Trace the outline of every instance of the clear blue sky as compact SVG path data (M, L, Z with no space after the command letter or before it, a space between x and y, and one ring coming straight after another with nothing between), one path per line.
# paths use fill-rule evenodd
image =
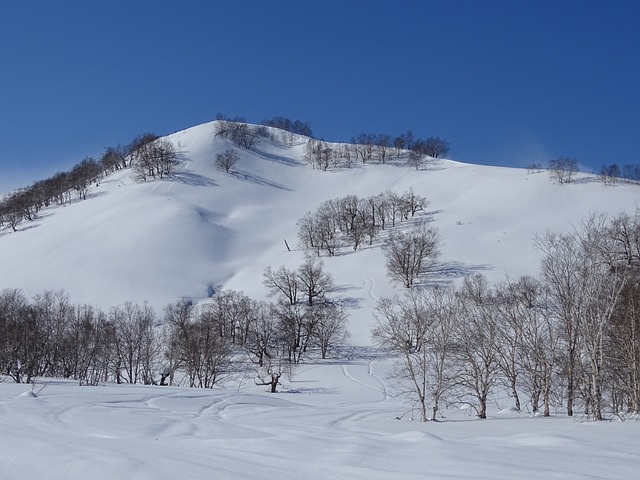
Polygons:
M310 122L316 136L331 140L347 140L361 132L399 134L411 128L418 137L440 136L451 142L451 157L464 162L519 166L569 155L586 167L597 169L604 163L640 163L640 1L532 1L326 0L322 1L108 0L32 0L3 2L0 14L0 191L24 185L71 166L89 155L99 156L105 147L127 142L143 131L165 134L214 119L218 112L256 122L279 115Z

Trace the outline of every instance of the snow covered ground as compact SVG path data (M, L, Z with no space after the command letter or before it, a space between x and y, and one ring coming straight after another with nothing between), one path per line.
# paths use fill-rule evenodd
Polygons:
M102 479L125 478L306 478L488 478L640 478L640 423L632 422L587 423L559 415L546 419L511 412L508 399L495 399L488 421L478 421L467 411L447 411L443 422L423 424L409 421L407 401L390 395L386 373L390 362L369 346L376 298L402 291L387 279L380 243L355 252L347 248L334 257L322 257L342 296L352 299L349 326L353 348L349 356L301 366L280 394L270 395L249 378L230 381L225 387L208 391L165 387L121 386L80 387L68 382L43 380L33 388L0 382L0 478ZM46 210L36 222L21 224L18 232L0 231L0 288L22 288L29 296L47 290L66 289L74 302L86 302L106 309L127 301L147 302L156 309L184 297L204 301L211 291L221 288L240 290L257 299L266 297L261 276L266 266L295 268L302 262L303 252L297 248L297 220L326 200L350 194L366 197L391 189L400 194L411 188L431 201L427 214L443 236L441 271L433 281L456 282L468 273L484 273L491 281L537 272L540 253L532 246L535 235L549 230L568 230L592 212L635 211L640 195L638 185L603 186L593 177L580 175L574 184L557 185L545 173L529 174L526 170L468 165L446 160L420 171L398 164L361 166L322 173L303 163L303 142L292 145L263 141L254 152L243 151L235 172L229 175L213 169L215 154L232 146L226 140L214 139L215 124L204 124L169 136L183 158L174 178L138 184L127 170L110 176L90 191L90 199Z
M423 478L444 479L632 479L640 477L640 422L589 423L559 415L545 418L513 413L506 402L495 404L489 420L476 420L467 411L448 412L444 421L423 423L395 418L407 409L403 401L386 395L385 360L363 356L349 361L303 366L279 394L270 394L249 382L240 388L211 390L162 387L112 385L85 387L62 381L38 384L33 390L26 385L0 384L0 477L8 479L48 479L81 480L206 478L229 479L416 479Z

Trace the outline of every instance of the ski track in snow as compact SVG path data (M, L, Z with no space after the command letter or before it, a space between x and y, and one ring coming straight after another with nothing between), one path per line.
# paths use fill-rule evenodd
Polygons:
M379 301L379 298L373 294L373 291L375 286L375 282L373 278L369 277L362 277L359 279L363 282L363 286L362 288L366 290L368 296L372 299L377 302Z
M348 371L348 366L344 364L340 366L344 376L353 382L375 391L382 394L382 398L379 400L375 400L375 402L383 401L387 399L387 393L384 387L381 389L359 380L353 377ZM376 377L372 377L379 381L381 381ZM370 369L370 365L371 361L369 364L369 371Z

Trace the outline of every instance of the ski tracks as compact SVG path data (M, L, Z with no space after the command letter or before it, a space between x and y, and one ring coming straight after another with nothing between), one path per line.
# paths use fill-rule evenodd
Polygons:
M373 278L369 277L360 277L360 279L363 283L363 289L366 290L369 297L377 302L379 301L379 297L375 296L373 292L375 287L375 282Z
M383 383L381 379L372 373L372 367L373 359L368 364L368 369L367 374L376 380L376 381L380 386L378 387L365 382L356 378L348 372L348 366L344 364L340 365L344 376L351 381L357 384L373 390L383 395L381 399L370 402L368 403L375 403L384 401L388 399L388 395L385 384Z

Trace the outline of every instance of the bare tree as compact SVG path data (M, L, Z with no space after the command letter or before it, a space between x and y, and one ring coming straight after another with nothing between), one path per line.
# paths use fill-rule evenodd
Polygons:
M621 171L619 166L616 163L609 165L606 164L602 165L600 172L600 178L602 182L606 185L611 185L616 183L620 180L621 176Z
M260 126L250 125L246 123L245 119L238 117L232 120L224 118L217 119L216 128L216 137L228 138L236 145L247 149L251 149L257 145L262 137L268 136L268 132L264 126Z
M457 325L455 356L457 360L457 386L462 389L459 394L460 401L469 404L476 412L479 418L486 419L487 412L488 396L498 377L498 363L499 353L496 341L498 337L496 321L496 311L493 307L494 300L485 278L479 274L466 278L460 293L463 307L461 319Z
M541 396L544 403L544 415L549 416L552 390L554 378L554 372L559 356L558 342L559 338L557 326L549 312L544 284L531 277L526 276L515 280L509 279L506 283L496 286L495 293L497 314L498 348L498 363L501 373L501 380L514 399L516 409L521 410L520 391L525 391L529 396L533 414L539 411Z
M126 383L134 384L141 381L146 384L153 383L154 372L158 358L158 350L154 328L155 314L149 306L141 306L127 302L121 307L114 307L109 314L109 319L116 329L115 342L115 353L117 357L115 364L115 372L116 378L119 384L123 372Z
M314 305L311 313L315 317L313 322L315 327L313 333L315 342L320 348L322 359L325 359L330 349L336 346L343 344L349 336L346 327L348 317L346 312L340 304L326 302Z
M298 304L301 287L297 271L287 269L282 265L276 272L271 267L267 267L264 272L264 284L268 290L270 296L274 296L282 298L288 305L293 305Z
M373 153L374 146L376 142L376 136L372 134L362 133L352 138L352 144L354 144L355 150L357 155L360 159L363 164L367 163L371 160Z
M299 268L296 274L301 291L304 295L308 306L312 306L319 301L323 301L326 295L334 286L333 280L330 274L324 271L324 264L318 257L307 256L306 260Z
M329 147L327 143L323 141L315 139L309 139L305 145L304 156L309 164L314 168L319 168L324 171L328 170L329 166L334 163L335 154L333 149Z
M549 171L552 179L556 180L560 184L570 183L573 177L578 170L578 162L574 159L566 156L562 156L549 162Z
M407 162L407 166L414 167L416 171L420 169L421 166L425 163L425 159L424 154L418 151L411 150L408 157Z
M381 298L378 302L374 316L377 322L372 332L373 339L375 344L399 355L390 376L395 379L396 386L402 394L407 395L417 404L420 414L420 421L427 421L427 413L428 373L429 361L426 343L429 319L422 304L422 298L414 292L409 292L403 301L400 297Z
M247 341L253 316L252 310L253 306L252 300L241 292L230 290L219 290L214 296L208 312L215 317L215 322L219 329L220 336L229 339L233 344L244 345Z
M547 286L550 297L550 302L549 306L558 322L561 335L561 341L565 362L563 366L566 379L566 398L567 413L569 417L573 415L574 406L578 381L579 361L579 341L580 319L584 314L588 300L586 284L588 276L586 273L587 265L575 237L569 234L557 234L549 232L543 236L536 239L536 244L543 254L543 258L541 262L542 278Z
M376 136L375 145L375 149L379 163L385 164L387 158L389 154L389 150L391 146L391 139L390 135L386 134L380 134Z
M453 376L450 370L453 351L455 344L454 336L459 307L453 289L435 289L431 290L410 290L402 297L382 298L377 304L375 316L377 323L372 332L374 343L398 355L391 376L400 392L412 399L418 406L421 421L427 421L427 405L431 403L431 420L435 421L440 408L440 402L452 384Z
M176 357L172 363L183 368L190 387L211 388L229 372L232 355L231 344L228 339L220 335L220 330L215 313L211 308L205 308L198 312L187 302L183 302L165 311L165 317L170 323L172 343Z
M239 159L237 152L233 149L228 149L222 152L221 152L216 155L215 165L218 170L228 173L234 168L237 163Z
M595 420L603 420L603 402L606 378L610 359L605 348L607 334L624 288L632 272L627 266L625 259L610 261L610 257L606 252L614 251L615 239L610 235L605 216L592 216L585 223L582 230L577 233L581 254L587 263L583 274L587 276L585 284L587 301L584 313L580 318L580 333L584 371L588 376L587 405L586 412L592 415Z
M157 177L162 178L170 174L178 159L177 153L172 143L164 139L159 139L144 144L137 148L135 152L136 161L134 167L139 178L145 182L150 176L155 179Z
M444 140L439 137L431 137L424 141L423 148L423 153L431 157L435 158L439 158L444 156L448 154L450 149L450 145L448 141Z
M435 262L439 253L440 237L436 229L427 227L423 222L406 231L392 232L385 244L386 263L388 274L392 279L402 284L407 288L413 286L418 277L426 272Z

